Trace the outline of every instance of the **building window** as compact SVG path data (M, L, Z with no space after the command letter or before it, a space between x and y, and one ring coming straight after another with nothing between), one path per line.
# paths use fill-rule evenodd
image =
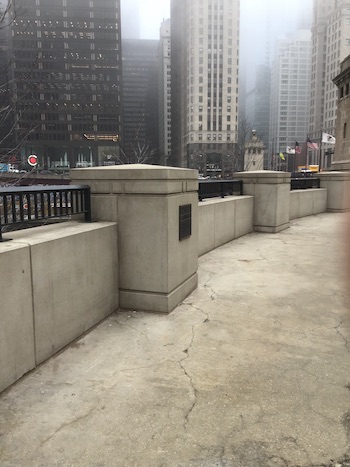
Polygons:
M343 138L346 138L347 130L347 123L344 123L343 128Z

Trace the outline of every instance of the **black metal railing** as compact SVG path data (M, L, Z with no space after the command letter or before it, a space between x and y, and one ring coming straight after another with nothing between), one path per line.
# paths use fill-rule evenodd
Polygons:
M291 178L291 190L307 189L316 188L320 188L320 178L314 177L302 177L298 178Z
M242 180L200 180L199 183L198 194L199 202L206 198L220 197L224 198L225 196L232 195L243 195L243 184Z
M90 187L83 185L58 185L56 186L44 186L12 187L0 188L0 242L3 241L2 235L4 228L7 231L19 230L25 228L40 225L50 220L59 222L62 219L70 219L73 215L84 214L85 222L91 222L91 216Z

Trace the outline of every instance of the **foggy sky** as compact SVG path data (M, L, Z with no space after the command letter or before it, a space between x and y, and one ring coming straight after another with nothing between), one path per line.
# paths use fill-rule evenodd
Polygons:
M254 32L254 28L263 22L269 17L270 25L275 35L287 32L296 27L297 23L305 17L310 17L312 0L241 0L241 15L242 20L241 25L243 35L249 30ZM139 6L140 16L141 38L158 39L159 35L159 27L162 20L170 17L170 0L134 0ZM131 0L121 0L122 4L127 4Z
M159 37L159 31L160 25L163 19L168 19L170 16L170 0L138 0L140 11L140 26L141 38L158 39Z
M248 84L250 74L254 74L255 66L271 60L277 37L293 33L297 28L311 28L312 10L312 0L241 0L241 52L240 59L242 71L246 71ZM132 10L128 13L135 18L135 10L138 6L140 21L140 38L149 39L159 39L159 30L162 20L170 17L170 0L121 0L122 8ZM134 4L133 9L130 4Z
M310 29L312 20L312 0L241 0L241 46L240 53L241 73L245 78L247 91L254 85L251 78L255 76L255 67L260 64L269 63L272 61L277 39L281 37L290 35L298 29Z

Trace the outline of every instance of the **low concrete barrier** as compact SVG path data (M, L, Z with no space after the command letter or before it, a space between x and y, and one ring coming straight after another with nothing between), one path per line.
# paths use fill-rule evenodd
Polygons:
M199 203L198 208L198 255L200 256L234 239L253 231L253 220L254 200L252 196L232 196L222 199L218 198L212 199L208 199Z
M290 192L290 213L289 215L291 220L294 219L322 213L327 211L327 189L315 188L317 189L294 190Z
M266 232L278 232L289 227L289 220L328 211L342 211L350 208L349 195L350 175L339 173L320 174L322 188L290 191L290 174L280 172L262 171L237 174L243 181L243 196L209 199L198 203L197 193L198 183L196 171L163 167L135 165L113 168L75 169L73 174L77 181L87 183L92 188L92 209L97 223L70 222L14 232L11 242L0 243L1 306L0 311L0 391L71 342L120 307L153 311L171 312L196 286L198 257L224 244L253 231Z
M17 380L24 374L71 342L113 312L119 307L119 294L117 229L115 223L86 223L70 222L10 233L13 241L0 244L0 271L2 295L0 313L0 392Z
M350 172L322 172L317 175L320 179L321 188L327 189L327 211L332 212L344 212L350 210Z

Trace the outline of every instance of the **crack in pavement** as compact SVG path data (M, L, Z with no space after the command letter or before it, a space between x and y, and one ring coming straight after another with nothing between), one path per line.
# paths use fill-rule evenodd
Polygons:
M41 447L53 438L54 436L65 428L80 421L85 419L98 410L102 410L106 407L104 405L101 407L93 407L90 411L85 414L65 423L55 430L53 434L52 434L47 438L41 442L39 446Z
M187 429L187 425L189 421L189 417L195 406L197 402L197 396L198 392L194 385L193 380L191 376L187 371L184 365L185 359L186 361L189 357L189 351L194 341L195 333L194 331L196 326L203 323L199 323L192 325L192 335L191 340L189 344L186 349L182 351L186 354L178 363L184 374L188 379L191 387L192 389L194 399L192 403L184 417L185 421L183 426L185 430Z
M336 332L341 338L344 342L346 349L349 353L350 351L348 347L348 341L345 336L341 333L339 329L343 324L343 322L339 322L334 328Z

